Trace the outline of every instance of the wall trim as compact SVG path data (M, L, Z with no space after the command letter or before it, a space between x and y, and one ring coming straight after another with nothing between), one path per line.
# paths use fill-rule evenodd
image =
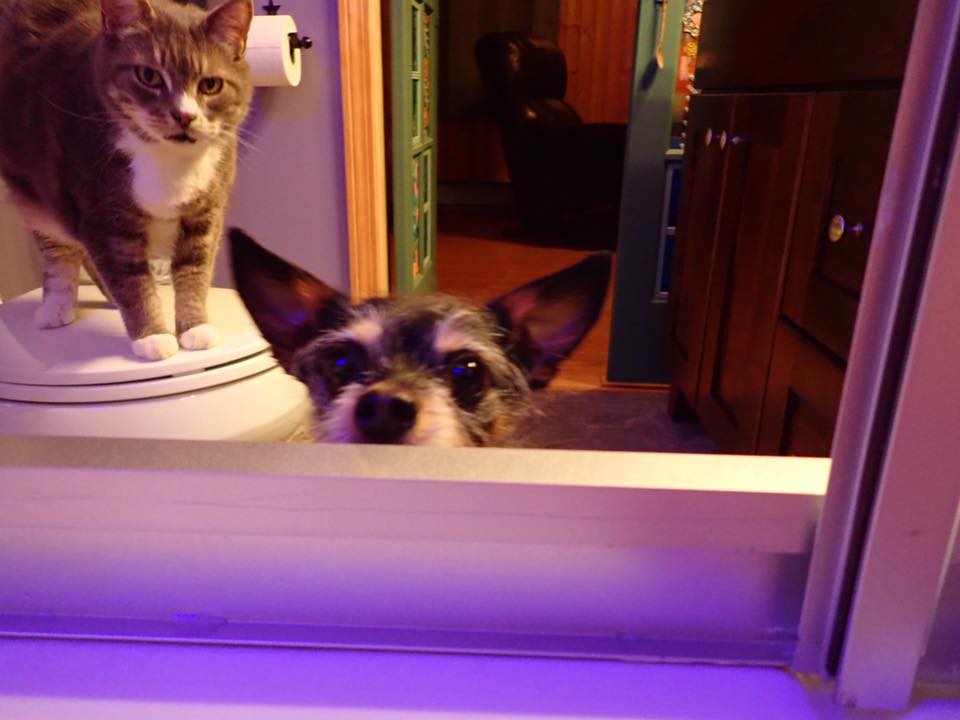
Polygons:
M338 0L341 73L343 101L343 116L350 293L354 300L385 295L389 292L387 231L387 204L380 6L365 0Z

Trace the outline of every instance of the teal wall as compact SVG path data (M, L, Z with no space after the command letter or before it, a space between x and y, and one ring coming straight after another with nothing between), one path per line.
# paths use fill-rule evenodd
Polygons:
M684 0L671 0L668 4L667 28L664 46L665 65L647 91L640 88L640 81L654 53L658 14L655 0L640 0L632 104L628 130L626 163L621 207L608 378L612 382L639 383L665 383L669 381L665 358L667 304L654 301L660 230L664 198L665 153L669 146L671 105L679 54Z

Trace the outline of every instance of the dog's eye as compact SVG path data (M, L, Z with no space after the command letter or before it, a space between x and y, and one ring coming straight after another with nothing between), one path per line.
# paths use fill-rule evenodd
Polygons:
M354 343L346 343L331 347L323 354L322 363L324 372L332 386L339 388L356 380L367 368L367 355L362 347Z
M478 403L487 389L488 377L486 369L482 362L473 354L458 354L448 359L447 366L452 393L457 403L464 407L470 407Z

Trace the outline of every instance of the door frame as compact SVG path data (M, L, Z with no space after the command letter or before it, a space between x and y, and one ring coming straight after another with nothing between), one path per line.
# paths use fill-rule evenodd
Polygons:
M338 15L343 118L343 128L350 293L354 300L389 294L385 128L380 4L362 0L338 0Z

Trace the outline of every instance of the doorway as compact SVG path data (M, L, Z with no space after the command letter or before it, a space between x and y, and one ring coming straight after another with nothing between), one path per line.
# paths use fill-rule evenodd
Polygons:
M596 250L615 250L623 151L631 82L636 0L621 0L602 4L572 0L503 0L496 2L448 2L440 19L440 61L438 99L439 138L438 289L482 302L540 276L571 265ZM610 320L609 301L599 323L560 371L554 389L596 390L605 386ZM576 157L590 143L592 156L606 155L606 193L578 203L599 180L601 164ZM606 83L593 81L606 74Z
M389 42L383 53L391 119L387 134L392 175L392 287L399 291L435 289L481 303L532 280L569 266L598 250L616 254L628 124L635 81L639 0L598 3L580 0L462 0L424 4L421 0L383 0L381 13ZM567 423L533 430L535 446L626 450L713 451L712 445L697 424L679 425L669 420L665 388L630 388L607 381L614 292L612 288L598 323L537 400L550 418L563 418ZM665 114L663 144L666 150L668 132ZM643 53L656 39L645 39Z

